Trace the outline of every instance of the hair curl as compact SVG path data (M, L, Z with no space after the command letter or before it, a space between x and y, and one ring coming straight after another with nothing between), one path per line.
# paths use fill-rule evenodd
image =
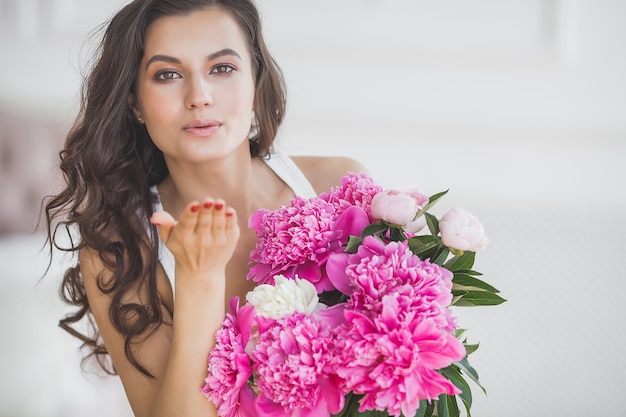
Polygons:
M129 96L135 94L138 68L143 55L146 29L157 19L167 16L185 15L198 10L214 7L227 11L237 21L247 40L255 78L255 105L256 122L250 138L250 149L252 157L267 157L284 116L286 104L284 80L280 69L270 54L263 39L260 17L253 0L135 0L123 8L110 20L99 45L91 72L84 80L80 98L80 109L60 154L60 166L66 185L59 193L44 200L47 240L52 255L53 248L76 253L86 247L97 252L103 264L112 274L109 279L98 278L99 290L113 298L109 310L110 321L125 338L125 353L130 362L145 375L152 376L134 357L131 348L133 341L164 324L156 278L158 259L158 238L155 227L147 224L156 200L149 187L162 181L169 174L163 155L153 143L144 126L137 122L128 103ZM95 356L102 367L110 373L116 372L107 362L108 354L95 324L78 263L65 271L60 290L61 298L77 309L60 320L61 327L81 340L89 352L84 359ZM64 231L71 236L76 229L81 237L65 245L59 243L59 233ZM124 302L137 290L148 297L142 304ZM88 326L86 331L79 331L74 325L85 320Z

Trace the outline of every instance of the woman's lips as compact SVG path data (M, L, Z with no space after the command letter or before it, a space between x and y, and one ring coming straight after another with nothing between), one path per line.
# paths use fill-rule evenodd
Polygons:
M182 129L187 133L193 136L200 136L198 137L210 136L216 133L222 125L219 121L211 120L196 120L186 124Z

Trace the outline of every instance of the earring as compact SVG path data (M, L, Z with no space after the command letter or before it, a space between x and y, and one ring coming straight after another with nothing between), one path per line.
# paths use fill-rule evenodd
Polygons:
M249 140L256 142L258 141L259 125L256 115L254 110L252 110L251 117L251 124L248 136Z
M143 117L141 116L137 116L137 120L141 123L143 123Z

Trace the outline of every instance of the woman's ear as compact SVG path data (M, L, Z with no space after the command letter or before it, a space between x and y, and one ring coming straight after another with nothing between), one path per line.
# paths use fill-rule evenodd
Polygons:
M130 93L129 92L128 101L128 105L130 109L133 113L138 122L143 124L144 120L142 114L137 105L136 100L134 94Z

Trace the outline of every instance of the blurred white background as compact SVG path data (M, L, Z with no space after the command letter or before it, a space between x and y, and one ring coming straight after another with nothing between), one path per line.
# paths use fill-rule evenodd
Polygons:
M382 185L418 184L431 194L449 188L451 192L436 206L441 212L459 204L481 217L491 241L475 265L509 302L494 308L456 309L462 326L469 329L469 339L482 343L472 360L489 394L474 389L473 415L481 417L625 415L621 321L626 317L623 257L626 250L626 78L626 2L619 0L345 0L339 1L259 0L268 44L285 72L289 90L289 112L278 142L290 154L347 154L364 162ZM53 167L63 134L76 109L81 70L87 57L85 43L89 31L127 2L118 0L0 0L0 312L1 356L0 416L131 416L118 381L91 370L80 373L78 343L56 326L65 310L55 292L64 263L56 261L48 278L36 285L47 263L40 232L28 233L39 197L56 185Z

